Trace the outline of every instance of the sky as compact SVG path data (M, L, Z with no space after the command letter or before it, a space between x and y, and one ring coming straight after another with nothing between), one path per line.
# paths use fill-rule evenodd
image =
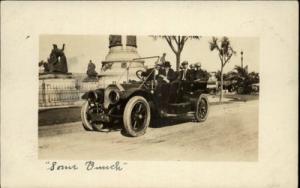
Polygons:
M69 72L76 73L86 73L88 63L90 59L96 64L96 69L99 73L101 67L101 63L105 58L108 53L108 35L41 35L39 42L39 61L44 60L46 61L52 49L52 44L57 44L60 49L65 42L65 53L68 63ZM202 68L210 72L220 70L220 62L217 51L210 51L209 46L209 42L212 37L210 36L200 37L200 40L191 39L187 41L181 55L181 61L187 60L190 64L192 63L201 62ZM259 72L259 38L249 37L229 37L229 39L233 48L237 53L232 57L230 61L225 67L224 71L227 72L232 70L235 65L241 65L241 57L240 53L242 49L244 53L244 66L248 64L248 70L251 71ZM175 55L165 40L161 39L154 40L151 36L137 36L137 51L141 57L156 56L160 56L164 53L166 53L166 60L170 61L175 70L176 59ZM151 66L152 62L147 62L148 66Z

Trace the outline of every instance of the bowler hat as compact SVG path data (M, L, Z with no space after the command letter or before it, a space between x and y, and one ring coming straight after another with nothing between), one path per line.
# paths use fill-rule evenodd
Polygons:
M164 64L165 67L171 67L171 65L169 61L166 61Z

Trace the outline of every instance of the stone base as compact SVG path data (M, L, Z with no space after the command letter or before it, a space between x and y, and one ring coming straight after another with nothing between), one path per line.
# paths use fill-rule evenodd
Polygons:
M98 82L99 79L98 76L96 77L88 77L84 78L82 82Z
M39 79L54 79L59 78L61 79L72 78L72 73L39 73Z
M76 80L72 78L67 77L72 75L59 75L47 74L49 75L44 75L40 76L39 83L39 107L64 106L62 105L73 105L75 101L79 101L79 94L77 88Z

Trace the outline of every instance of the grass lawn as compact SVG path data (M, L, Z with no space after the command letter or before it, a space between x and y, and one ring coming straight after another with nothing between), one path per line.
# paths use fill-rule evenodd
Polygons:
M58 124L64 123L71 122L81 121L80 113L81 107L72 107L68 108L61 108L44 110L39 112L38 117L38 122L39 126L49 125Z

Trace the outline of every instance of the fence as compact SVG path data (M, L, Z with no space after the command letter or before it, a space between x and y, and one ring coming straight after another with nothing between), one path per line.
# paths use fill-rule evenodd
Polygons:
M97 82L81 82L77 80L73 79L54 79L52 80L40 80L39 89L39 108L65 106L70 106L74 105L79 104L82 102L81 97L84 93L90 90L93 90L100 87L99 83Z

